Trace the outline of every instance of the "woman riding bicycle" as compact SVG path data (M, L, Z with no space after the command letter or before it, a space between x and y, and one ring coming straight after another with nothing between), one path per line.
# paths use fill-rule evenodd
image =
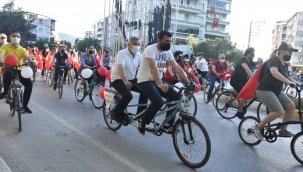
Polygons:
M163 77L162 80L163 81L171 85L173 85L179 82L176 76L176 72L174 71L170 65L168 65L166 72L165 72ZM186 73L188 73L188 69L182 61L183 57L182 58L183 53L182 51L178 51L178 50L173 53L174 57L175 60L178 64L183 70Z
M54 64L54 62L57 66L55 67L54 80L54 85L53 87L55 91L57 87L57 83L59 67L58 66L65 66L64 71L64 76L63 83L66 84L67 70L66 65L68 62L68 56L65 51L66 47L64 44L59 45L60 51L56 53L53 59L52 60L51 64Z
M79 70L78 71L78 75L81 76L81 73L83 69L92 67L96 67L96 64L95 55L93 55L95 51L94 47L91 45L89 45L86 49L87 53L82 55L81 62L81 66ZM80 87L82 88L84 87L83 84L85 80L85 79L81 77ZM89 78L87 78L88 83L90 83L92 78L92 76Z
M289 61L293 52L297 52L298 50L293 48L291 44L289 44L282 42L278 49L274 50L271 55L269 60L264 65L262 70L263 76L260 80L256 93L256 95L261 102L270 110L270 113L258 124L251 127L255 132L256 135L259 140L263 140L264 129L263 131L264 126L284 114L283 118L283 122L290 121L293 115L295 109L295 105L289 97L282 91L283 83L286 83L293 87L301 84L295 81L290 77L288 75L288 66L286 62ZM290 137L294 135L294 134L286 130L287 125L283 125L279 132L279 136L286 137Z

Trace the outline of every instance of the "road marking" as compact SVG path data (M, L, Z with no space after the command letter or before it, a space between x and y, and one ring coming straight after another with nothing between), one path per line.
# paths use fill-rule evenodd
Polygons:
M35 102L36 101L31 100L32 105L33 104L50 116L56 120L61 123L65 126L73 131L77 131L75 132L87 140L92 144L96 146L114 158L127 166L135 171L146 172L148 171L134 163L123 157L108 147L101 143L90 137L86 134L72 125L67 122L61 118L51 112L42 106Z
M0 156L0 171L3 172L12 172L12 171Z

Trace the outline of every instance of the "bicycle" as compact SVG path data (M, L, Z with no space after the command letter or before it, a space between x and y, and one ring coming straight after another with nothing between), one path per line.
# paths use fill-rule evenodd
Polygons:
M54 69L51 67L47 72L46 76L48 81L48 85L50 88L53 84L54 74Z
M6 103L8 103L10 108L10 112L13 117L17 111L18 117L19 131L22 131L21 115L21 111L23 103L23 89L22 91L23 85L20 83L19 78L18 71L18 67L27 66L27 64L22 64L24 65L12 66L6 66L11 68L12 68L14 78L9 88L8 95L6 99ZM3 65L5 66L7 65Z
M66 66L56 65L54 66L59 68L58 71L58 76L57 85L59 97L60 99L62 98L63 90L63 82L64 72L65 72L64 68L66 68Z
M31 79L33 83L35 81L37 69L37 66L32 63L32 64L29 65L33 72Z
M182 106L182 100L178 101L170 102L165 102L165 104L172 104L173 106L157 113L151 122L152 127L146 126L146 131L152 134L157 136L161 136L165 132L172 135L174 147L176 152L178 156L184 164L192 168L200 168L206 164L210 156L211 150L211 146L210 139L206 130L204 127L195 117L188 113L188 106ZM119 92L112 90L105 90L104 93L105 102L104 100L103 116L106 124L111 130L115 131L121 128L122 125L126 126L130 124L136 127L136 120L142 115L144 111L136 115L129 113L127 113L127 109L125 109L127 116L124 120L123 124L117 123L112 119L111 114L112 107L119 101L120 97ZM163 130L162 129L165 123L177 115L179 112L179 119L175 123L173 127L173 131L169 133ZM172 109L176 109L160 124L154 120L158 115L164 114ZM126 107L145 106L150 104L136 104L134 105L129 105ZM192 90L192 85L185 88L180 88L181 90L184 89L188 91ZM195 149L196 144L200 144L201 148ZM199 140L195 137L200 133Z
M300 94L298 94L299 98L298 100L299 104L299 121L280 122L272 124L268 123L264 128L264 130L267 130L264 135L265 140L270 143L276 142L277 138L277 137L281 137L276 134L276 131L280 129L283 125L300 124L301 126L301 131L298 133L292 138L290 146L292 154L297 161L302 164L303 164L303 158L302 153L303 149L302 145L303 141L303 123L302 118L301 97L301 87L296 87L296 91ZM240 137L241 140L246 144L251 146L255 146L261 142L261 140L259 140L251 127L251 126L256 125L261 121L255 117L251 116L250 116L243 118L240 123L238 129L238 133ZM246 125L243 124L245 123Z
M67 77L68 83L69 86L72 81L73 83L74 75L73 65L71 62L68 66L68 72L67 76L68 78Z
M3 83L3 73L1 69L0 70L0 93L2 93ZM4 64L0 63L0 67L3 67L3 65Z
M103 107L103 102L101 98L99 97L99 93L100 89L104 86L99 82L96 82L96 77L97 79L95 72L93 73L93 77L90 83L88 83L87 78L85 78L81 77L86 80L85 81L83 84L83 88L80 87L81 78L76 80L74 90L76 99L80 102L82 102L88 94L89 96L89 98L94 106L99 109ZM95 69L94 67L90 69Z

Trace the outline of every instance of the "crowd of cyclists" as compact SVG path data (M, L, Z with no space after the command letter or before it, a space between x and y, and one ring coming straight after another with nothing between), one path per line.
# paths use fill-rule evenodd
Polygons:
M151 102L149 106L139 106L136 112L136 115L144 110L142 117L137 120L137 130L141 135L145 135L145 126L149 124L155 115L163 105L163 101L162 97L170 101L176 101L180 99L177 93L170 85L174 85L180 80L186 85L196 85L201 91L205 87L206 79L210 82L208 90L207 103L212 99L212 94L216 81L219 82L221 74L230 70L234 70L231 76L230 84L239 94L258 67L261 70L262 69L258 86L255 94L258 98L271 112L257 125L251 126L259 140L263 140L264 130L264 126L268 123L283 115L283 122L291 120L295 107L294 103L282 90L283 84L287 84L293 88L302 84L289 76L289 63L292 53L298 51L289 44L283 42L277 49L273 51L268 61L264 63L262 59L258 58L257 62L253 61L255 54L255 49L251 47L244 52L244 57L240 59L234 66L229 65L223 53L219 55L217 60L210 61L203 56L203 53L198 53L197 56L184 54L180 51L171 52L172 33L165 31L159 33L157 43L147 46L140 54L140 38L133 36L128 39L127 48L120 50L114 59L110 56L107 50L104 56L98 55L93 46L88 46L85 53L81 55L75 49L66 50L66 46L61 44L51 49L45 47L41 52L42 59L41 61L43 68L48 60L55 68L54 89L56 91L57 81L58 66L66 66L64 76L64 83L66 82L67 70L67 65L71 62L69 58L80 64L79 68L73 67L77 78L81 76L81 71L86 68L98 68L102 66L112 70L111 77L111 86L121 95L121 99L117 103L111 113L112 118L120 124L125 116L124 110L133 97L131 91L135 91L140 93L138 104L145 104L148 100ZM18 59L18 65L22 65L25 60L31 64L39 52L36 47L31 46L27 50L20 45L21 34L17 31L12 31L10 35L10 43L6 43L7 39L5 34L0 34L1 41L0 54L0 63L8 54L14 54ZM33 113L28 107L32 91L33 85L31 80L27 78L23 78L20 73L20 81L25 88L24 93L23 107L22 111L25 113ZM8 89L13 78L12 69L6 67L2 68L3 76L4 91L0 95L1 100L8 94ZM242 97L239 102L239 108L236 114L240 119L244 118L245 113L243 109L246 99ZM173 118L162 127L167 133L171 132L175 119ZM279 131L279 136L293 136L294 134L287 130L286 124ZM188 76L192 74L199 76L199 82L192 83ZM41 78L46 74L42 69ZM79 86L83 85L84 79L83 77ZM168 115L174 110L173 109L167 112ZM19 73L23 69L20 66ZM113 66L110 65L115 60Z

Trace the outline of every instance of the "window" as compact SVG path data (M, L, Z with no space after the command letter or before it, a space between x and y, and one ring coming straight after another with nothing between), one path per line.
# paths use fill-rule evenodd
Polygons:
M282 39L285 39L286 35L287 34L282 34Z
M49 29L45 29L45 34L50 34L50 30Z
M39 19L39 24L43 24L43 19Z
M42 33L43 32L43 28L41 27L39 27L39 31L38 32Z
M287 26L283 26L283 31L286 31L287 30Z

